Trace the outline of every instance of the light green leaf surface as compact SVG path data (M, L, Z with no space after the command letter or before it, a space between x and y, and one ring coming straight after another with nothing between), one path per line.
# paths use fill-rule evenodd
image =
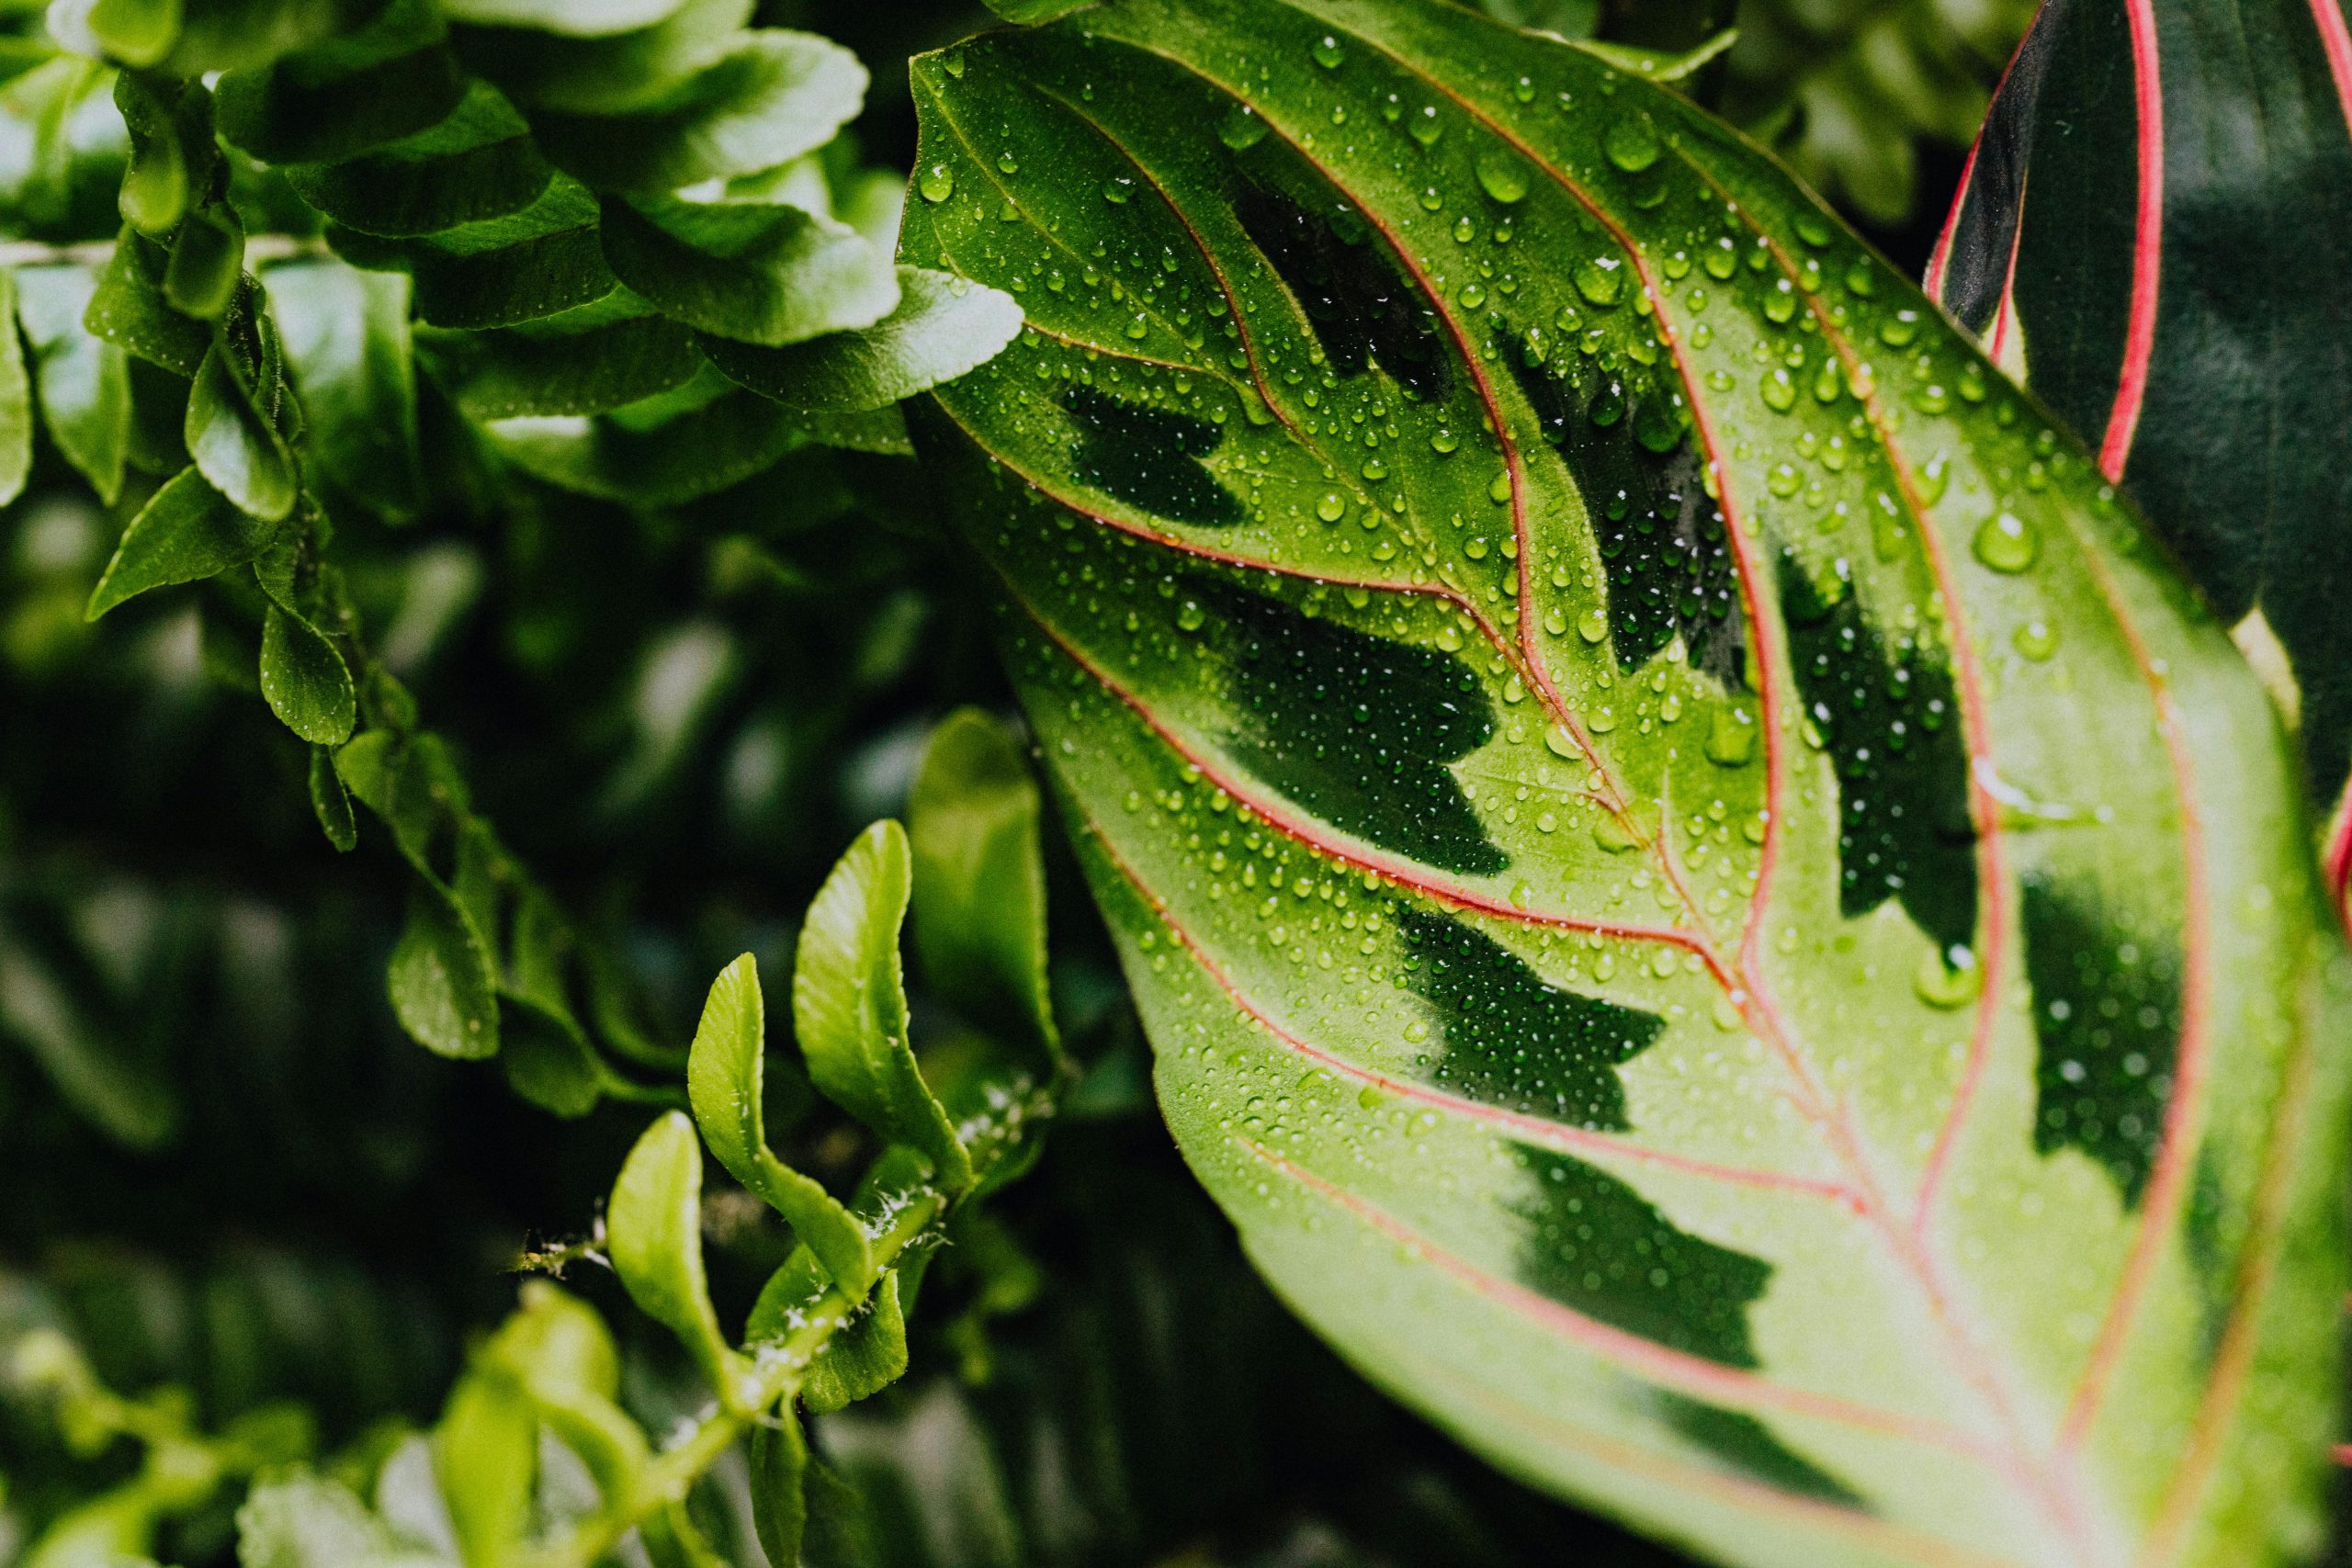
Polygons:
M333 752L325 748L314 748L311 754L308 774L309 787L314 813L326 838L338 852L346 852L357 847L357 825L348 792L334 766Z
M507 326L567 311L609 293L615 284L598 243L596 202L578 183L557 177L524 208L404 240L331 228L328 238L347 261L373 270L407 270L415 285L413 310L421 321L451 329Z
M403 1540L342 1483L304 1472L267 1478L254 1487L237 1512L238 1560L243 1568L434 1568L444 1560Z
M406 923L390 958L387 979L389 996L397 1017L410 1036L437 1055L457 1059L485 1058L498 1054L499 1035L494 961L483 935L452 895L435 884L420 884L412 894ZM352 792L367 799L369 793L355 785Z
M929 984L970 1021L1016 1046L1028 1048L1047 1069L1059 1062L1060 1047L1048 997L1045 876L1039 841L1040 800L1019 740L984 712L967 708L952 714L933 731L910 794L908 815L912 862L912 920L915 949Z
M164 298L164 278L168 257L164 250L126 225L85 311L85 323L93 334L142 359L187 378L196 375L211 340L203 325L174 310Z
M770 1563L802 1562L801 1545L808 1520L804 1487L809 1466L808 1446L796 1414L787 1409L775 1423L755 1429L746 1450L756 1537Z
M189 399L184 434L193 464L212 487L244 512L266 523L282 522L292 511L300 489L294 454L265 401L273 403L285 394L277 382L275 355L251 363L225 340L215 342L199 368Z
M786 1166L766 1145L763 1105L765 1040L763 1002L753 957L746 953L732 962L713 984L691 1047L686 1082L695 1117L713 1153L738 1180L780 1213L822 1263L828 1275L854 1295L872 1284L875 1266L863 1225L815 1179Z
M918 1151L931 1161L939 1180L952 1191L971 1184L971 1162L941 1106L924 1082L911 1048L899 946L911 886L910 852L905 831L896 821L883 820L867 829L842 856L809 907L800 937L792 991L796 1032L813 1081L823 1092L883 1137Z
M86 613L94 620L119 604L151 589L201 580L253 559L276 530L238 508L210 486L192 466L164 483L130 521L91 596Z
M28 344L42 424L61 454L89 483L103 502L111 505L120 492L129 442L131 410L129 375L123 349L91 335L82 322L98 279L95 269L74 265L24 268L16 274L18 319Z
M639 108L673 91L681 82L733 47L753 10L752 0L687 0L658 22L626 31L584 38L521 27L467 30L456 41L467 62L493 78L516 101L538 107L581 115L612 114Z
M524 418L496 422L486 428L498 451L519 468L548 482L601 499L654 506L678 504L724 490L770 468L786 453L818 436L821 423L833 416L800 414L729 385L706 366L697 378L671 391L592 417Z
M32 383L17 322L18 306L17 281L14 271L0 268L0 505L14 500L22 491L31 469L35 424Z
M407 280L395 275L368 273L323 260L273 266L265 276L286 360L300 400L308 433L307 454L313 474L390 520L406 521L421 509L423 490Z
M657 24L687 0L442 0L442 10L454 20L482 25L525 28L572 36L590 37L624 32Z
M820 334L873 326L899 303L899 283L888 257L848 226L797 208L776 205L690 203L667 199L629 202L608 198L604 207L604 254L620 279L671 317L719 337L771 346L797 344Z
M293 165L284 175L302 199L337 224L362 235L413 238L506 216L527 209L547 188L553 173L531 141L527 124L493 88L477 80L453 111L436 124L340 164Z
M721 1332L708 1294L701 1246L701 1150L693 1122L682 1111L670 1111L652 1123L633 1148L615 1185L607 1213L607 1243L614 1268L639 1307L676 1334L698 1360L721 1397L731 1401L737 1393L738 1361Z
M944 273L901 265L898 272L898 303L887 316L865 328L837 332L778 349L707 337L703 349L722 372L747 388L797 408L847 412L881 409L966 373L992 358L1011 343L1022 326L1022 310L1011 295Z
M620 115L541 112L533 120L541 148L551 161L593 186L605 190L658 193L771 168L820 147L855 115L863 100L867 73L850 51L813 34L763 28L744 33L726 54L651 102Z
M1368 1374L1513 1472L1742 1568L2216 1568L2304 1562L2316 1548L2336 1410L2347 962L2315 888L2291 761L2254 680L2082 449L1785 172L1680 97L1576 47L1528 38L1434 0L1107 0L1049 28L994 34L914 66L922 130L901 256L1006 289L1029 314L1014 348L917 405L916 443L1002 602L1001 641L1156 1045L1159 1098L1179 1141L1277 1290Z
M278 717L300 738L315 746L334 747L348 739L356 719L356 697L349 669L331 641L310 622L273 604L266 612L261 644L259 676L262 694Z
M484 420L601 413L681 387L703 368L690 333L626 289L616 289L600 300L523 326L496 332L426 332L418 338L425 364L435 380L470 417Z

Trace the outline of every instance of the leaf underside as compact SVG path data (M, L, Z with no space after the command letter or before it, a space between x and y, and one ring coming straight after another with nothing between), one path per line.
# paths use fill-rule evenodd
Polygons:
M1681 100L1587 53L1430 3L1118 0L916 62L922 136L901 256L1005 289L1027 314L1013 347L910 414L919 449L1001 599L1001 640L1155 1040L1161 1100L1179 1140L1279 1291L1373 1377L1514 1471L1725 1562L1772 1566L2291 1562L2311 1550L2334 1404L2337 1064L2316 1051L2345 980L2316 894L2290 761L2258 689L2077 445L1779 167Z
M2300 741L2316 794L2333 798L2352 771L2352 619L2342 607L2352 564L2352 329L2330 284L2352 265L2352 28L2339 0L2143 0L2127 6L2057 1L2043 5L1990 112L1929 273L1929 291L2094 447L2228 621L2257 613L2283 649L2297 689Z

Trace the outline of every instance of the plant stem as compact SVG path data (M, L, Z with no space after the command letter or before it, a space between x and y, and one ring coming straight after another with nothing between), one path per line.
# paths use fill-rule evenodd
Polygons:
M527 1554L523 1561L531 1568L591 1568L644 1519L671 1504L683 1501L695 1482L776 1404L797 1393L800 1378L818 1352L856 1314L867 1292L852 1295L838 1286L830 1289L811 1306L804 1322L784 1339L760 1348L738 1407L722 1406L702 1419L684 1440L661 1453L650 1465L628 1506L602 1512ZM925 1188L909 1196L871 1242L877 1265L888 1265L930 1235L944 1218L948 1207L945 1196Z

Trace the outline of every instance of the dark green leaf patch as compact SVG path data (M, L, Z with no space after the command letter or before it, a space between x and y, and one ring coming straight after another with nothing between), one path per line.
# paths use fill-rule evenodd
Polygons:
M1626 1129L1623 1089L1614 1068L1648 1048L1665 1026L1661 1017L1549 986L1517 955L1460 920L1413 908L1400 908L1396 919L1410 953L1405 964L1407 983L1442 1012L1442 1053L1425 1071L1430 1082L1472 1100L1592 1130Z
M1689 437L1689 421L1666 378L1567 352L1538 358L1534 350L1514 345L1498 353L1536 413L1545 440L1559 449L1586 502L1610 585L1607 599L1612 649L1620 669L1637 669L1680 635L1693 664L1728 685L1742 684L1745 630L1736 570L1720 505L1705 492L1702 463Z
M1944 952L1973 941L1979 889L1973 832L1968 812L1968 761L1949 668L1908 641L1892 650L1868 615L1842 560L1829 592L1817 587L1801 565L1785 553L1781 558L1780 587L1794 675L1807 720L1834 761L1839 781L1841 911L1852 919L1894 898Z
M1844 1483L1788 1448L1760 1421L1751 1416L1668 1392L1660 1392L1657 1396L1665 1421L1682 1438L1710 1451L1730 1470L1778 1491L1848 1507L1859 1506L1863 1499Z
M2038 1029L2036 1148L2045 1154L2067 1145L2077 1148L2109 1171L2128 1203L2137 1203L2161 1146L2182 1019L2180 956L2169 942L2142 938L2114 923L2088 889L2029 876L2022 885L2022 924L2035 1023Z
M1234 191L1234 214L1305 311L1331 367L1343 376L1358 376L1375 364L1404 387L1427 400L1442 396L1450 377L1449 351L1441 336L1434 310L1412 286L1353 207L1327 188L1308 205L1291 191L1310 176L1288 168L1277 178L1270 142L1259 142Z
M1059 400L1077 434L1075 470L1093 487L1147 513L1174 523L1196 525L1227 525L1241 521L1244 508L1201 461L1218 446L1224 432L1207 420L1123 400L1087 386L1067 388Z
M1288 604L1202 575L1186 585L1219 627L1216 639L1233 684L1238 727L1228 744L1243 766L1328 822L1394 852L1450 871L1492 875L1510 863L1491 840L1447 765L1478 749L1495 731L1490 705L1469 667L1453 655L1399 644L1304 614Z
M1520 1278L1526 1286L1577 1313L1687 1354L1745 1370L1759 1365L1747 1320L1747 1308L1761 1295L1771 1274L1771 1265L1684 1233L1627 1185L1577 1158L1521 1144L1519 1156L1536 1190L1514 1207L1529 1226L1519 1254Z

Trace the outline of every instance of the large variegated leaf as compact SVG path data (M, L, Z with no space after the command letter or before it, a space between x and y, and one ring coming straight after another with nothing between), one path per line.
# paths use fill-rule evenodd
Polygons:
M2125 487L2257 659L2272 659L2316 791L2335 797L2352 767L2352 323L2332 282L2352 268L2352 34L2341 0L2046 0L1985 121L1929 272L1928 290L2097 448L2103 471ZM2339 902L2352 875L2352 810L2338 807L2327 863Z
M1114 0L917 62L922 135L904 254L1011 292L1028 319L1012 350L936 395L914 423L939 490L1001 594L1004 646L1156 1041L1161 1099L1179 1139L1275 1285L1368 1373L1512 1470L1731 1563L2049 1565L2288 1562L2310 1553L2335 1385L2340 955L2316 892L2291 761L2256 682L2081 448L1781 169L1681 100L1573 47L1521 36L1433 0Z

